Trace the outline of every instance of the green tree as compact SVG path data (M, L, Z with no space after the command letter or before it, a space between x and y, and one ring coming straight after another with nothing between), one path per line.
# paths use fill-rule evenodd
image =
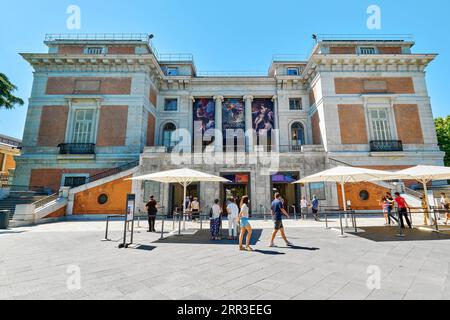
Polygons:
M446 166L450 166L450 116L445 117L447 118L439 118L435 119L435 122L438 140L439 145L441 148L441 150L445 152L445 164Z
M5 74L1 73L0 74L0 109L4 108L8 109L12 109L16 105L23 105L24 101L20 98L13 95L13 92L17 90L17 87L11 83Z

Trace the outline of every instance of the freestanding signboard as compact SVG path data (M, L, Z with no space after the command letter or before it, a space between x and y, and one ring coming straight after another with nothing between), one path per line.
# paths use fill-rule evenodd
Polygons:
M127 194L126 205L125 217L124 226L124 230L123 243L119 245L119 248L126 248L130 245L133 244L134 222L135 210L135 206L136 196L133 194ZM130 243L127 243L127 228L128 230L131 223L131 228L130 233L131 231Z

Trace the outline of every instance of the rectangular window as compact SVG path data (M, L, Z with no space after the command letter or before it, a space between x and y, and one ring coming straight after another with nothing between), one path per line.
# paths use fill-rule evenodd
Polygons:
M292 110L302 110L302 99L300 98L290 98L289 101L289 109Z
M75 113L73 126L72 143L93 143L94 115L94 110L77 110Z
M374 47L361 47L360 49L360 53L363 54L368 54L366 55L372 54L376 54L376 51Z
M164 111L177 111L178 109L178 100L176 99L171 98L169 99L165 99L164 102Z
M318 182L316 183L311 183L309 184L311 199L313 195L317 196L318 201L319 200L326 200L326 196L325 183L323 182Z
M87 55L88 54L97 55L105 53L104 52L104 48L102 47L87 47L85 51Z
M76 176L72 177L70 176L66 176L64 179L64 187L69 187L73 188L86 184L87 180L87 177L83 176Z
M290 76L298 76L299 74L299 68L294 67L291 67L287 68L287 75Z
M167 76L178 76L179 74L179 68L177 67L168 67L166 73Z
M384 108L383 109L370 109L370 113L372 133L372 139L378 141L387 141L392 140L391 128L389 118L388 110Z

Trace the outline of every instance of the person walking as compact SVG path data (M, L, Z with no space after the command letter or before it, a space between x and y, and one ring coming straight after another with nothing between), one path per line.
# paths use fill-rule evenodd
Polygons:
M440 202L445 213L445 216L446 220L444 224L447 225L450 218L450 199L445 195L447 194L443 193L441 195L441 200Z
M149 200L146 205L148 213L148 220L149 228L148 232L156 232L155 227L155 223L157 212L158 212L157 207L157 201L155 200L153 195L151 196L150 196Z
M441 199L440 201L441 207L445 214L445 225L448 225L448 221L450 218L450 200L445 193L441 193ZM441 216L439 215L438 215L439 217Z
M240 220L240 226L239 249L242 251L246 250L247 251L253 251L253 250L250 246L251 239L252 233L252 229L251 225L249 221L249 198L248 196L244 196L241 200L240 207L241 207L239 216ZM247 232L246 241L246 246L244 250L243 243L243 239L246 232Z
M238 232L237 228L237 224L239 213L239 209L237 205L236 204L236 200L232 197L231 199L230 197L230 202L227 207L229 235L228 240L232 240L237 239L237 232Z
M215 199L213 206L211 208L211 215L210 226L211 240L220 240L221 238L219 235L220 229L221 217L222 213L222 209L219 203L219 199Z
M386 192L386 200L388 201L389 205L387 209L388 211L388 221L389 225L392 225L392 220L394 220L398 225L399 221L392 213L392 211L394 208L395 203L394 198L393 198L391 193L390 192Z
M280 232L282 237L285 242L287 246L293 246L292 243L287 240L284 230L283 221L283 215L285 215L289 219L289 215L284 208L282 203L280 194L276 193L273 201L271 207L272 216L274 221L274 228L269 246L270 247L275 247L275 243L274 243L277 233Z
M398 216L401 227L403 230L405 227L404 222L404 218L405 219L409 228L412 229L412 225L408 215L408 209L409 207L406 201L403 197L401 197L399 192L396 192L394 201L396 202L398 208L398 212L399 216Z
M301 201L300 204L300 209L302 217L302 218L306 218L308 214L309 203L308 202L305 196L303 196Z
M315 221L319 222L320 220L319 211L320 207L320 203L316 195L313 195L313 200L312 198L311 205L313 214Z
M380 204L382 208L385 220L385 226L387 226L391 224L389 217L389 211L388 209L391 205L387 200L385 196L383 196L380 202Z

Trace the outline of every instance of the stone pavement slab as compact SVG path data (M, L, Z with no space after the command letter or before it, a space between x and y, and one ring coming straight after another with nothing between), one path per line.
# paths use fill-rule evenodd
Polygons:
M256 236L253 240L255 252L240 252L236 243L227 241L210 242L207 231L191 231L191 236L177 237L168 233L163 235L166 239L161 241L159 233L147 233L143 227L136 228L135 245L127 249L118 249L123 230L123 224L112 222L110 238L114 241L103 242L105 222L65 222L15 229L0 233L0 299L208 299L262 299L266 300L293 299L447 299L450 295L449 269L450 263L449 238L417 229L411 238L379 239L362 234L348 234L348 238L339 238L337 231L325 229L323 224L292 222L286 228L287 235L296 246L292 249L284 246L281 239L277 238L278 248L267 248L271 233L271 222L254 222ZM380 271L380 289L368 288L367 282L375 265ZM191 229L197 225L187 224ZM387 229L388 237L392 231Z

